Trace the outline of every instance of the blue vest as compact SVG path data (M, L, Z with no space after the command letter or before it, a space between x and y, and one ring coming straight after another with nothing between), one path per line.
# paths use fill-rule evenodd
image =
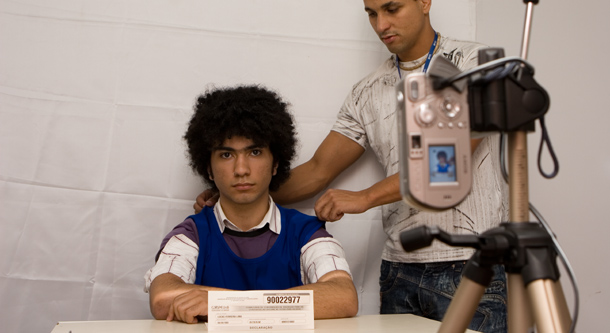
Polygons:
M224 239L219 227L212 208L207 206L199 213L190 217L196 222L199 239L199 252L195 284L237 290L280 290L302 285L300 266L300 250L310 239L314 232L325 225L315 217L306 215L292 209L288 209L278 206L281 216L281 232L272 247L261 257L250 259L246 259L236 256Z

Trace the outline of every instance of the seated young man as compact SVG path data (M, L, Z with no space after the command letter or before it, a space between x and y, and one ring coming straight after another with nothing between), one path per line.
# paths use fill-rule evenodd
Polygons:
M214 207L205 207L200 213L191 216L172 230L163 240L156 264L146 273L146 291L150 293L151 312L156 319L177 320L195 324L200 316L207 316L207 291L212 290L269 290L292 289L314 290L314 315L315 319L348 317L356 315L358 308L358 299L342 247L325 229L324 222L294 210L286 209L275 204L268 193L289 178L290 163L295 154L296 135L292 117L287 109L288 105L276 94L258 86L243 86L212 90L199 97L185 137L187 143L191 167L213 188L219 192L219 199Z

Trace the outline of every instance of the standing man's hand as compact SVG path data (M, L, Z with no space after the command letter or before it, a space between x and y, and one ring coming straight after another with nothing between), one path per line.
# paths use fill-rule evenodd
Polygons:
M374 207L402 200L400 191L399 180L399 174L397 173L376 183L372 186L361 191L356 192L344 190L332 189L328 190L319 198L314 207L316 214L320 220L329 221L329 222L336 221L342 218L344 214L357 214L362 213Z
M369 209L367 201L363 192L357 192L335 189L328 189L317 201L314 208L316 215L320 220L331 222L336 221L342 218L344 214L357 214L365 212Z
M210 189L206 189L205 191L201 193L197 196L196 201L193 206L195 213L199 213L205 206L214 206L218 200L219 196L218 192L213 191Z

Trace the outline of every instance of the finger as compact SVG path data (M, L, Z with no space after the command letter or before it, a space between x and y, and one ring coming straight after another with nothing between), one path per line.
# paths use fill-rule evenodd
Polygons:
M194 203L193 207L196 214L200 212L201 211L203 207L197 202L195 203Z
M316 210L316 215L320 220L329 222L333 222L339 219L344 215L338 211L334 208L334 204L330 203L329 203Z
M327 220L327 222L334 222L340 220L344 215L344 213L336 212L332 212Z
M219 193L216 193L205 202L206 205L212 207L210 206L214 206L217 202L219 198Z
M169 307L168 315L166 319L166 321L170 322L173 321L174 317L174 311L173 304L174 303L170 304L170 309Z
M199 322L196 316L208 314L203 310L207 310L207 301L202 300L201 294L194 291L192 291L176 297L173 303L175 310L174 312L176 316L180 321L191 324ZM201 306L205 304L205 309Z
M324 202L322 197L315 203L314 208L315 213L318 218L319 219L323 221L327 221L326 210L325 212L326 207L326 203Z
M338 220L342 218L344 214L344 211L339 203L336 192L329 190L323 196L318 199L314 206L314 210L317 217L321 220L329 222L333 222Z

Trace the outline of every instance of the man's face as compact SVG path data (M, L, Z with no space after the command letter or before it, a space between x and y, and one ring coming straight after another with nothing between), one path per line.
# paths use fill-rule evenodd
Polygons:
M277 167L274 163L272 154L268 147L256 146L252 140L242 137L234 137L225 140L220 146L214 148L211 159L210 174L219 191L222 205L247 205L268 202L269 188L272 176L276 174Z
M390 52L398 55L403 61L414 60L422 56L420 51L422 42L421 40L427 24L427 18L426 16L429 12L431 0L364 0L365 10L369 17L370 24ZM428 49L431 44L427 44Z

